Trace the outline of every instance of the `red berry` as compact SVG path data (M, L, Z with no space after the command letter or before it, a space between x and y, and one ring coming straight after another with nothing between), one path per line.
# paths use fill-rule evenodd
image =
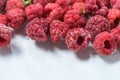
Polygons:
M118 9L120 10L120 0L116 0L115 4L111 7L113 8Z
M52 3L56 1L54 0L33 0L33 3L39 3L43 5L44 6L48 3Z
M8 11L6 15L7 15L9 21L10 27L15 28L13 29L17 29L23 25L25 18L25 14L23 10L18 8L14 8L16 9L12 9Z
M33 4L26 7L25 10L26 15L28 20L31 20L35 18L36 17L41 17L43 13L43 6L39 3L35 4Z
M69 26L63 22L62 22L58 20L54 20L50 25L50 33L52 41L56 43L59 42L60 39L65 38L66 34L68 30Z
M97 15L95 16L94 16L90 18L89 19L87 23L86 24L85 29L89 31L90 31L92 38L93 39L94 39L96 35L104 31L110 31L111 26L110 25L109 21L105 18L103 16Z
M8 20L6 16L7 15L4 15L0 14L0 24L8 25Z
M57 3L61 6L65 6L72 5L72 0L56 0L56 4Z
M94 48L98 54L103 55L107 55L105 56L112 55L116 49L116 43L114 39L113 35L107 32L103 32L99 34L95 37L95 39L93 45Z
M80 27L84 27L86 22L85 16L84 18L83 16L79 10L70 10L65 14L64 18L64 22L70 26L70 28Z
M22 1L23 0L7 0L6 7L6 11L16 8L24 9L25 7Z
M80 3L76 2L78 3L74 3L72 7L74 9L76 9L80 11L81 12L85 11L85 3Z
M111 35L112 33L114 37L116 42L117 42L117 47L120 48L120 27L117 27L111 30Z
M2 12L5 6L5 4L7 0L0 0L0 12Z
M47 36L49 25L49 23L46 19L42 18L35 18L27 24L26 31L27 34L31 39L36 40L42 42L43 42L47 41Z
M11 40L12 34L12 33L9 27L6 26L2 24L0 24L0 47L5 47L9 45Z
M88 45L91 39L90 33L88 31L81 28L72 28L74 29L70 29L67 34L66 36L66 40L65 38L67 46L69 49L74 51L77 52L84 50L86 48L87 48Z

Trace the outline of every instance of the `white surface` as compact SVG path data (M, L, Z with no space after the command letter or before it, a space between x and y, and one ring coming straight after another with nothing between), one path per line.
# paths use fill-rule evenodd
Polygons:
M14 33L13 39L11 44L8 48L2 49L0 49L0 80L120 80L120 53L118 53L118 52L113 55L109 57L102 57L96 54L92 48L90 47L85 51L81 53L75 53L67 49L65 45L62 43L55 45L51 42L50 41L46 43L37 43L27 38L23 30L21 29Z

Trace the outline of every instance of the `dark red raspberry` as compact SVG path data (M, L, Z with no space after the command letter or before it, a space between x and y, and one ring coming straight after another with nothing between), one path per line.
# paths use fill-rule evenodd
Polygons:
M79 2L75 3L74 3L72 7L74 9L76 9L80 11L81 12L85 11L85 3L79 3L81 2L77 3Z
M0 0L0 12L2 12L5 6L5 4L7 0Z
M95 37L95 39L93 45L94 48L98 54L103 55L107 55L105 56L112 55L116 49L116 43L114 39L113 35L107 32L103 32L99 34Z
M42 18L36 18L34 19L27 24L26 31L27 34L31 39L36 40L42 42L48 41L47 40L47 38L49 37L47 37L49 25L49 23L46 19Z
M72 0L56 0L56 4L57 3L61 6L65 6L72 5Z
M22 1L23 0L7 0L6 7L6 11L16 8L24 9L25 7L25 6Z
M66 42L67 46L69 49L74 51L77 52L84 50L86 48L87 48L88 45L91 39L90 33L88 31L81 28L72 28L74 29L70 29L66 35Z
M97 5L100 7L109 7L109 0L95 0L97 1Z
M86 24L85 29L89 31L90 31L90 33L93 39L94 39L96 35L104 31L110 31L111 26L110 25L109 21L105 18L103 16L97 15L95 16L94 16L90 18L89 19L87 23Z
M12 35L12 33L9 27L6 26L2 24L0 24L0 47L7 47L10 43Z
M63 20L64 14L64 10L60 7L61 8L56 8L50 12L49 17L51 20L51 21L56 20Z
M13 29L17 29L23 25L25 18L25 14L23 10L18 8L14 8L16 9L12 9L8 11L6 15L7 15L9 21L10 27L15 28Z
M7 15L0 14L0 24L8 25L8 20L6 16Z
M85 18L79 10L70 10L65 14L64 18L64 22L68 24L70 27L71 28L80 27L84 27L86 22L86 19Z
M114 37L116 42L117 42L117 47L120 48L120 27L119 26L111 30L111 35L112 33Z
M54 20L50 25L50 33L52 41L55 43L59 42L59 39L60 41L63 37L64 39L69 28L69 26L63 22L62 22L58 20Z
M44 6L48 3L52 3L56 1L54 0L33 0L33 3L40 3Z
M26 7L25 10L25 11L27 18L29 21L35 18L36 17L41 17L43 13L43 6L39 3L35 4L33 4Z

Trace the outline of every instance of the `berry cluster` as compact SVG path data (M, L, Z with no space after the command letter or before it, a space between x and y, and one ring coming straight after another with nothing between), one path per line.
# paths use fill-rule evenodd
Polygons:
M63 40L69 49L76 52L80 52L86 49L91 41L92 45L93 43L93 47L98 54L105 55L110 55L114 53L117 48L120 48L120 29L119 25L120 19L120 0L0 0L0 47L5 47L10 44L12 33L11 28L15 30L19 29L25 22L27 22L26 29L25 28L28 37L34 40L41 42L46 42L50 35L50 38L55 44L60 42L60 40Z

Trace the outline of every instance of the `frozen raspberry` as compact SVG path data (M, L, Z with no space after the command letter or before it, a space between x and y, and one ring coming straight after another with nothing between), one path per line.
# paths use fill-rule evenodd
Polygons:
M85 3L74 3L72 7L74 9L76 9L80 11L81 12L83 12L85 9Z
M73 3L80 2L85 2L87 0L72 0Z
M50 25L50 33L52 41L55 43L59 42L60 39L65 38L66 34L68 30L69 26L63 22L62 22L58 20L54 20Z
M10 43L12 35L12 33L9 27L6 26L2 24L0 24L0 47L7 47Z
M65 14L64 18L64 22L68 24L70 27L71 28L80 27L84 27L86 22L86 20L80 12L79 10L70 10Z
M115 8L120 10L120 0L116 0L115 4L111 7L114 8Z
M57 3L61 6L65 6L72 5L72 0L56 0L56 4Z
M52 21L55 20L63 20L64 14L64 10L61 8L57 8L53 10L52 10L49 15L49 17Z
M113 6L116 2L118 0L110 0L110 6L113 7Z
M25 10L25 11L27 18L29 21L35 18L36 17L41 17L43 13L43 6L39 3L35 4L33 4L26 7Z
M7 0L0 0L0 12L2 12L5 6L5 4Z
M7 0L6 7L6 11L16 8L24 9L25 7L25 6L22 1L23 0Z
M109 0L95 0L97 1L97 5L100 7L109 7Z
M114 22L117 18L120 18L120 10L116 9L109 9L109 13L108 13L107 17L110 22Z
M88 31L81 28L73 28L75 29L70 29L66 35L66 42L67 46L69 49L74 51L77 52L84 50L86 48L87 48L88 45L91 39L90 33Z
M111 29L109 21L105 18L103 16L97 15L92 17L91 17L86 24L85 28L89 31L90 31L90 33L93 39L94 39L96 35L104 31L110 31L110 27Z
M9 10L6 15L7 15L9 22L10 27L14 28L15 29L19 29L17 28L21 27L24 22L25 18L25 14L23 10L18 8L14 8L16 9Z
M118 25L120 20L120 10L116 9L109 9L109 11L107 17L107 18L110 22L112 26L111 29L112 29Z
M103 55L107 55L105 56L112 55L113 54L116 48L116 43L114 39L113 35L109 34L111 33L105 32L101 32L103 33L98 34L95 38L93 45L94 48L98 54Z
M96 10L96 15L101 15L106 17L108 13L108 11L109 11L107 7L102 7L102 8L97 11Z
M0 14L0 24L8 25L8 20L6 16L7 15Z
M117 27L111 30L111 35L112 33L114 37L116 42L117 42L117 47L120 48L120 27Z
M61 6L55 3L48 3L44 8L45 13L49 14L50 12L56 8L59 8Z
M26 31L27 34L31 39L36 40L42 42L43 42L47 41L47 37L49 25L49 23L46 19L42 18L36 18L34 19L27 24Z
M40 3L44 6L48 3L52 3L56 1L54 0L33 0L33 3Z

